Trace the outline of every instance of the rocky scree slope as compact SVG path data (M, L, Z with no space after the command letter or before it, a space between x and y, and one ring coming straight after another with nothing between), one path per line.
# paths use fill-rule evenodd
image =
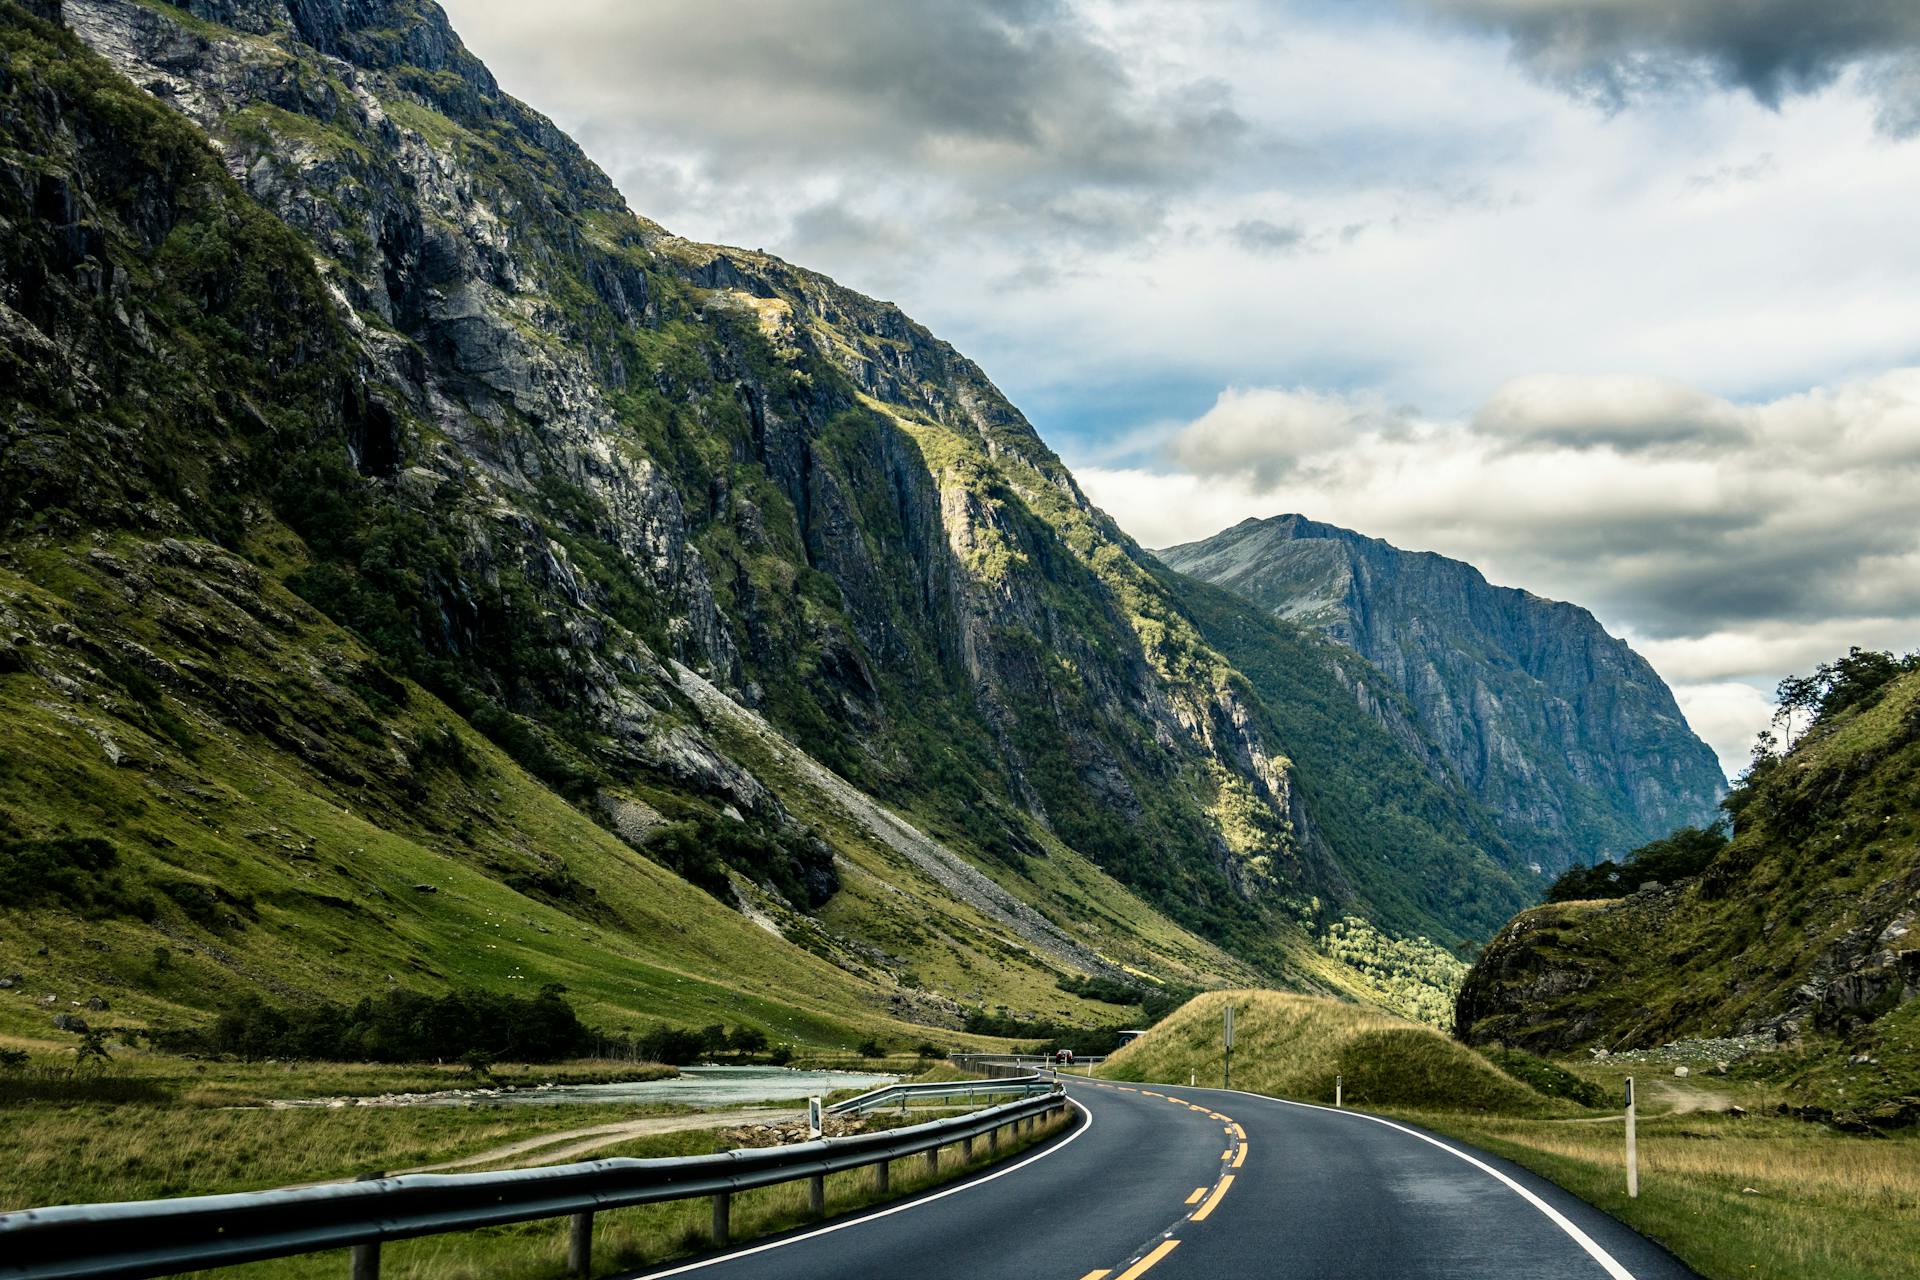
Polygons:
M1798 1084L1828 1105L1860 1108L1920 1092L1920 673L1895 680L1872 700L1818 720L1785 757L1763 761L1728 798L1736 821L1733 840L1701 874L1674 884L1648 884L1623 899L1548 905L1521 914L1492 942L1468 976L1455 1012L1458 1033L1472 1043L1508 1043L1541 1050L1644 1049L1683 1037L1760 1036L1778 1045Z
M1648 663L1580 607L1489 584L1473 566L1434 554L1409 552L1336 526L1287 515L1244 522L1205 540L1154 553L1172 568L1242 595L1277 616L1316 629L1367 658L1411 706L1413 726L1496 819L1518 857L1548 873L1624 852L1683 825L1708 821L1725 786L1716 758L1688 727L1668 688Z
M465 751L489 780L518 767L562 801L556 821L667 867L776 933L858 978L846 998L954 1021L960 1001L1000 989L1061 1002L1051 978L1136 964L1181 981L1253 963L1272 976L1339 985L1302 942L1318 901L1371 912L1368 884L1342 863L1351 832L1309 813L1262 700L1194 630L1145 563L975 367L896 311L773 258L682 242L633 214L569 139L499 90L430 4L78 1L40 6L107 59L124 80L10 6L7 27L24 52L9 86L7 340L17 379L3 461L13 685L42 724L76 714L105 759L115 720L201 819L218 772L191 753L210 738L269 745L297 789L374 798L439 857L473 852L509 800L461 773ZM27 774L7 801L20 841L90 837L122 820L76 801L91 766ZM531 835L492 874L573 908L606 885ZM1392 926L1457 936L1505 915L1455 919L1443 897L1387 907ZM899 815L869 823L816 784L816 760ZM207 875L171 834L133 829L116 838L141 856ZM248 654L217 699L200 679L232 650ZM897 821L915 833L917 858L876 833ZM463 814L437 833L431 804L456 794ZM975 888L929 908L956 876ZM1166 916L1232 947L1234 961Z

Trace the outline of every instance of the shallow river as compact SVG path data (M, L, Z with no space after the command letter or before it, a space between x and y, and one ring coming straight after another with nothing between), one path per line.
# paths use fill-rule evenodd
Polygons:
M754 1066L683 1067L681 1076L653 1081L563 1085L505 1090L479 1088L412 1094L395 1094L349 1100L327 1099L279 1103L275 1106L460 1106L506 1104L658 1103L704 1109L756 1103L804 1102L807 1097L848 1089L868 1090L896 1081L896 1075Z

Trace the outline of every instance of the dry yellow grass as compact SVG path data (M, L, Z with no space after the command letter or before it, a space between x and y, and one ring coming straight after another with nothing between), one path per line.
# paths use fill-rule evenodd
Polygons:
M1623 1127L1407 1112L1426 1127L1458 1136L1536 1170L1665 1244L1711 1280L1883 1280L1913 1274L1920 1255L1920 1137L1853 1138L1798 1121L1698 1114L1641 1123L1641 1196L1630 1201L1624 1193Z

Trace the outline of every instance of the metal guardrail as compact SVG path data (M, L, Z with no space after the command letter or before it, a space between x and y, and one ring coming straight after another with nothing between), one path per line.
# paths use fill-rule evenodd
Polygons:
M1059 1087L1052 1079L1034 1074L1000 1079L893 1084L828 1106L827 1113L836 1115L861 1114L898 1102L904 1106L913 1101L979 1097L1006 1094L1034 1095L1052 1092Z
M957 1068L989 1076L1002 1075L1008 1072L1038 1068L1051 1069L1058 1065L1052 1056L1008 1054L975 1054L957 1053L949 1056L949 1061ZM1108 1059L1103 1055L1076 1056L1070 1067L1085 1068L1102 1064Z
M352 1248L352 1280L373 1280L378 1276L379 1245L388 1241L560 1216L572 1217L568 1264L580 1276L590 1271L592 1217L597 1211L674 1200L712 1196L715 1246L729 1243L732 1193L809 1178L813 1210L823 1211L823 1177L830 1173L876 1165L880 1191L887 1191L889 1161L924 1153L933 1163L940 1148L986 1136L992 1146L1008 1126L1026 1126L1067 1105L1063 1095L1052 1092L957 1116L892 1130L777 1147L671 1159L607 1159L521 1170L455 1175L420 1174L291 1189L158 1200L54 1207L0 1214L0 1278L7 1280L128 1280L339 1248Z

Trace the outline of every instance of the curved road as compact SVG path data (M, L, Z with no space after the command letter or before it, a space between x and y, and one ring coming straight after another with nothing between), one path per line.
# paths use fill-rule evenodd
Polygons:
M1066 1082L1086 1120L1067 1136L980 1175L901 1202L722 1254L639 1274L721 1280L1197 1280L1274 1277L1304 1280L1486 1280L1697 1280L1695 1274L1662 1248L1519 1166L1391 1121L1228 1091L1124 1085L1077 1079Z

